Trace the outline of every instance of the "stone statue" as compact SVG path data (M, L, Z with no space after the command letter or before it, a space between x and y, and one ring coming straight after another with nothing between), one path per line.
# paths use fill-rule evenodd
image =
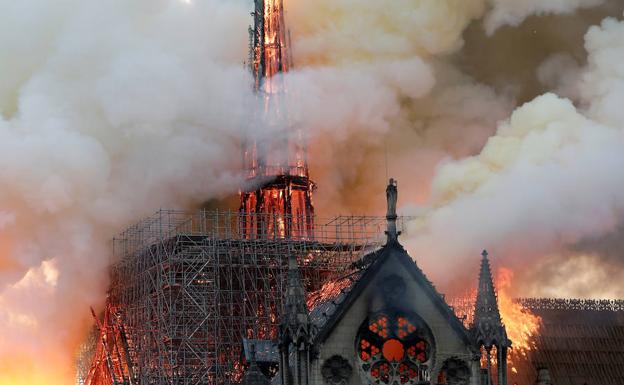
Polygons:
M400 233L397 230L396 222L397 220L397 216L396 209L398 196L397 183L394 179L390 178L386 191L387 199L387 229L386 233L388 241L388 243L395 242L397 241L397 238Z
M387 200L388 211L387 212L387 219L393 219L397 217L396 210L398 196L397 183L393 178L391 178L388 185L386 190Z

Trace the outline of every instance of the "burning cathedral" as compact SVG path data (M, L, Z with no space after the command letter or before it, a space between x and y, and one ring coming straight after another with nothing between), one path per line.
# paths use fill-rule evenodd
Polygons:
M242 146L246 183L241 187L239 211L185 211L163 210L129 228L114 239L114 258L107 304L101 317L94 313L95 327L79 356L78 383L89 385L227 385L231 384L332 385L378 384L545 385L620 384L624 367L623 354L617 355L624 343L624 304L616 301L522 300L521 306L544 317L543 340L537 342L539 354L523 358L512 368L508 360L513 347L500 314L487 251L482 253L476 301L470 303L470 321L450 306L398 241L403 220L395 214L398 196L397 183L391 179L386 191L387 213L385 217L340 216L328 219L316 218L313 203L314 184L309 175L305 134L289 125L282 99L288 96L283 76L292 66L289 36L285 24L282 0L255 0L254 23L250 30L249 66L254 76L254 89L262 107L259 119L275 133L270 140L249 136ZM608 339L614 345L607 349L599 347ZM517 375L524 361L526 377Z
M345 384L439 384L472 385L507 384L507 350L511 344L501 320L487 252L483 251L474 320L470 329L465 326L398 241L396 206L397 192L396 182L391 180L387 190L388 203L386 241L382 247L357 260L352 271L340 279L340 289L314 299L310 313L301 274L295 256L290 257L284 304L277 342L248 341L250 364L243 380L244 385L277 383L286 385ZM278 370L272 383L259 368L256 344L263 347L264 365L272 355Z

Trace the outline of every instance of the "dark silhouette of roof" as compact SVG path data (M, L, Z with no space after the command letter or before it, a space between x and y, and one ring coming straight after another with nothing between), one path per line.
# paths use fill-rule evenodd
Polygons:
M526 309L541 317L542 323L539 333L534 337L534 348L524 360L526 362L517 362L519 372L526 372L509 378L514 379L518 385L533 385L531 378L535 379L534 368L547 368L554 385L615 385L624 384L624 301L601 301L565 299L521 299L517 301Z
M474 319L471 328L474 340L479 344L489 347L495 345L501 347L509 347L512 342L508 340L506 331L502 323L498 305L497 296L492 277L487 251L483 250L479 278L479 283L475 305Z

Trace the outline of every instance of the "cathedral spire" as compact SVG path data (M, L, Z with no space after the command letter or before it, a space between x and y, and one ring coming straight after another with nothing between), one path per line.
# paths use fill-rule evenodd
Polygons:
M497 300L497 295L493 280L487 251L483 250L482 256L477 296L473 323L471 329L475 342L479 348L484 347L486 356L488 375L488 385L491 385L491 352L493 347L496 347L498 375L498 385L507 385L507 350L511 345L501 318Z
M488 255L487 251L483 250L482 256L477 297L475 306L474 321L473 327L477 332L483 343L486 347L490 347L496 342L501 342L506 341L506 334L503 327L497 301L497 296L493 281Z
M396 224L397 218L396 208L397 206L398 194L397 181L391 178L388 185L386 190L387 202L387 213L386 217L387 221L387 229L386 233L387 237L387 244L393 243L398 241L398 236L401 232L397 232L397 228Z
M294 124L286 109L287 87L284 75L291 68L290 42L288 30L285 24L285 12L283 0L254 0L254 23L251 29L250 60L255 80L254 87L258 102L255 122L259 123L263 130L250 127L242 143L242 161L246 179L241 187L240 202L241 224L245 238L283 238L308 239L314 236L314 208L312 196L316 186L310 178L308 160L307 135L299 125ZM272 134L256 136L259 131Z

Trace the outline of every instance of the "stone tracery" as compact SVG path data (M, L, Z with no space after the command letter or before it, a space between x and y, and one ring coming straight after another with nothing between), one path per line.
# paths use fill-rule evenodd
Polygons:
M400 313L385 312L374 315L365 321L360 328L357 340L358 357L362 374L373 384L414 384L429 380L429 369L433 352L433 345L428 328L414 316Z

